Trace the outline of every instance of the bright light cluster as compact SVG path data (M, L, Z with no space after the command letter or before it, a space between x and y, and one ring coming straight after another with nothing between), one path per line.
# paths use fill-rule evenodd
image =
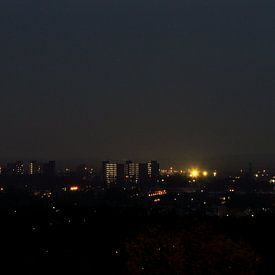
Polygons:
M164 189L162 190L155 191L153 192L148 194L148 197L152 197L166 195L167 193L168 192Z
M195 168L196 169L190 169L189 171L189 175L191 178L206 177L209 175L209 172L205 170L201 171L200 170ZM215 173L214 171L213 176L216 176L216 172Z

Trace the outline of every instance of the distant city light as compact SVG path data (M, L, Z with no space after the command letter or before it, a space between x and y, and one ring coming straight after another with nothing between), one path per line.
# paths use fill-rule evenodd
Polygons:
M165 190L160 190L152 192L148 194L148 197L152 197L166 195L167 193L168 192L164 189Z
M79 189L79 187L77 186L71 186L70 189L70 191L78 191Z
M203 173L202 173L204 177L207 177L208 176L208 172L207 171L203 171Z
M197 178L199 175L199 170L195 169L192 169L190 172L190 177L195 178Z
M196 168L192 168L194 169L190 169L189 172L189 177L196 179L196 178L203 177L207 177L209 174L210 173L206 170L202 170L202 171ZM213 175L215 176L218 174L215 172L213 172Z

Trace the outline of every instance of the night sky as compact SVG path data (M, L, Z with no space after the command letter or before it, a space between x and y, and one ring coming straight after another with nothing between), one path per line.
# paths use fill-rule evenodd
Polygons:
M275 0L93 0L56 0L52 1L32 0L0 0L0 97L0 118L1 128L0 157L15 158L44 158L65 160L82 159L158 159L164 162L182 163L220 156L270 154L275 154L275 126Z

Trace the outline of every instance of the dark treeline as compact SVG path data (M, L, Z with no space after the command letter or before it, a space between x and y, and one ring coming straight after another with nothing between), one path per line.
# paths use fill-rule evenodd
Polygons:
M115 190L110 190L97 197L92 193L56 194L51 197L38 197L26 192L13 192L0 194L1 242L1 265L4 270L8 270L8 274L161 274L274 274L275 270L274 258L275 226L273 214L259 215L255 218L247 217L212 217L196 214L181 216L175 211L162 211L161 207L153 209L145 204L131 201L127 195Z

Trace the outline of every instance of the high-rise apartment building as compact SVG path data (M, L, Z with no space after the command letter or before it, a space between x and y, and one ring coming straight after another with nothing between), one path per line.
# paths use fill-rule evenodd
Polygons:
M149 179L153 180L157 180L159 177L159 171L160 167L158 162L156 161L151 161L147 163L148 173L148 175Z
M134 183L138 182L139 176L139 164L131 161L127 161L125 165L125 180L128 182Z
M103 181L107 184L115 184L117 180L117 163L112 163L109 161L104 161L103 164Z
M49 161L48 163L44 163L43 165L42 174L45 176L50 177L54 177L56 173L56 165L55 161Z
M158 180L159 176L159 163L156 161L151 161L147 163L137 163L127 160L125 164L105 161L103 163L103 179L106 184L125 183L125 182L132 183L145 182Z
M18 161L14 163L8 163L7 166L7 174L12 175L24 175L25 171L24 167L24 163L22 161Z
M40 164L36 161L30 161L28 164L27 170L27 174L30 175L36 175L41 174L42 170L41 164Z

